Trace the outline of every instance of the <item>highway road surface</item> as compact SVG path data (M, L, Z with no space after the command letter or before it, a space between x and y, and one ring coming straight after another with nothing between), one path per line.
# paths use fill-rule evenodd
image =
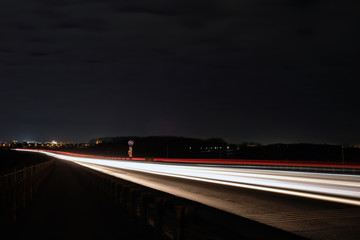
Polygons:
M88 157L83 157L67 154L66 155L48 151L28 150L29 151L37 151L63 160L75 162L79 164L105 173L123 179L216 208L259 222L312 239L355 239L360 239L360 175L329 174L312 172L263 170L235 167L192 165L169 163L157 163L123 160L116 160Z

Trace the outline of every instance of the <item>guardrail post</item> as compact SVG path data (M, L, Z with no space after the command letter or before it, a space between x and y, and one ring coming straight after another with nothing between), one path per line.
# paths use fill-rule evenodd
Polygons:
M188 205L177 205L175 206L176 212L176 228L175 239L177 240L181 240L185 239L185 230L187 223L188 218L193 212L194 206Z
M33 165L31 165L30 167L29 174L30 172L29 176L30 174L29 185L30 183L29 192L30 190L29 194L30 193L29 197L30 195L30 201L33 197L33 183L34 179L33 172Z
M139 221L141 227L145 227L147 223L146 224L147 218L147 208L149 204L151 195L151 193L147 191L146 192L142 191L141 191L137 199L136 198L135 210L135 214Z
M17 178L16 177L16 170L15 168L12 174L12 184L11 188L12 192L12 200L11 198L12 204L12 208L11 206L12 210L12 221L16 221L16 191Z
M26 167L22 170L23 174L22 189L22 206L24 209L26 204L27 190L26 186L27 182L27 167Z
M136 204L136 201L140 191L141 191L141 189L137 187L130 187L129 190L127 202L127 209L130 216L132 217L136 216L135 208Z
M164 209L163 205L166 199L163 197L156 197L148 204L146 214L147 212L146 221L147 225L153 228L154 232L157 236L161 236L162 235L163 223L163 217Z
M164 210L162 216L162 236L165 238L172 239L170 240L175 240L176 234L176 215L173 206L167 206Z

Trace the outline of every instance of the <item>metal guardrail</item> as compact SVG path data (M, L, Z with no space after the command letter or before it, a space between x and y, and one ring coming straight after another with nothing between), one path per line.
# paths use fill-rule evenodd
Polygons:
M48 176L52 169L54 164L54 160L52 159L46 162L26 167L20 170L14 169L14 171L5 175L0 176L0 224L4 225L12 223L16 221L20 212L24 209L28 202L33 197L33 193L36 192L41 182Z
M153 189L148 188L89 168L83 167L87 174L89 181L102 192L114 206L114 210L120 208L120 214L129 218L129 220L135 220L140 228L147 231L157 239L166 240L186 240L209 239L215 240L232 239L250 239L257 240L264 239L264 235L268 239L284 239L303 240L303 238L296 235L255 222L205 205L181 198Z

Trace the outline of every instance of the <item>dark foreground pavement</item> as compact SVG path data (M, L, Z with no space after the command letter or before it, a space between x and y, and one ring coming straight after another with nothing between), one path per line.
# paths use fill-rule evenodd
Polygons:
M104 194L90 184L85 171L77 164L60 160L55 160L55 164L54 171L45 182L13 229L9 229L9 239L23 239L27 238L36 239L154 239L145 232L138 228L135 222L130 220L105 198Z

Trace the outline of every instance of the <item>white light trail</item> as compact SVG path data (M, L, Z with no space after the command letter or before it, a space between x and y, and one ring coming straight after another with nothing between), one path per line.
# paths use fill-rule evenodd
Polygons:
M111 167L106 169L106 173L116 176L116 169L123 169L159 175L186 179L206 182L244 188L298 196L355 205L360 206L360 176L302 172L293 172L266 170L215 167L193 166L189 166L174 164L151 163L132 161L110 160L72 156L43 151L31 150L24 151L36 151L60 159L77 162L84 166L90 167L104 172L104 167ZM92 164L100 165L98 168ZM115 168L113 174L111 168Z

